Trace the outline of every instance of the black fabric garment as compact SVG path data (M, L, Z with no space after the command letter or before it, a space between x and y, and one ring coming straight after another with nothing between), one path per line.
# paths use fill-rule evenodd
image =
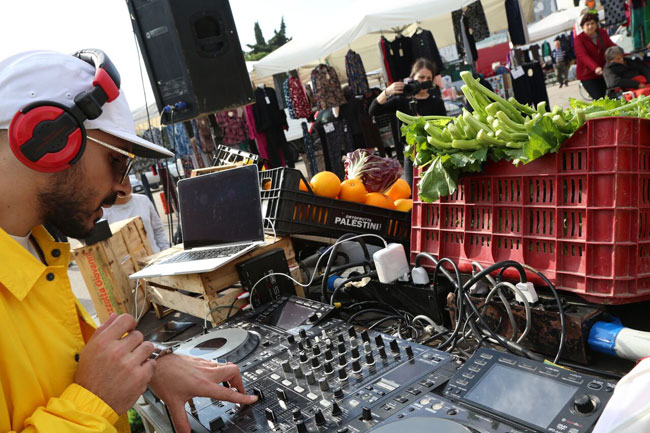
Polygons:
M603 70L603 77L608 88L620 87L624 89L637 89L640 84L638 81L632 79L633 77L643 75L650 84L650 68L640 61L626 59L626 64L614 63L606 64Z
M505 0L505 8L509 34L511 42L515 45L523 45L527 43L525 35L525 31L520 8L518 0Z
M344 120L337 119L330 122L320 125L318 129L322 144L325 158L325 164L328 170L334 172L342 181L345 177L345 172L342 160L343 155L354 150L353 138Z
M296 156L291 145L287 141L283 130L281 126L276 126L264 131L267 139L267 150L271 166L274 168L282 167L282 157L283 155L286 166L293 168L295 167L295 162Z
M347 103L340 106L339 117L345 120L350 130L353 135L361 134L360 118L363 112L363 103L352 95L348 96L346 94Z
M314 174L319 172L318 167L314 145L313 139L311 135L308 130L308 126L306 122L302 122L301 125L303 132L303 141L305 149L307 162L306 167L311 178Z
M414 61L412 45L410 37L401 36L397 36L393 41L389 43L390 45L394 68L391 72L394 81L398 81L403 79L409 77L412 65Z
M269 87L262 88L258 87L254 92L256 102L253 107L253 111L255 120L255 127L258 132L265 132L270 129L276 127L282 128L284 126L288 128L285 112L279 107L276 93L274 89Z
M540 60L540 54L539 49L540 51L540 47L538 44L534 44L529 47L529 49L532 59L539 62Z
M535 106L544 100L549 107L549 100L546 88L544 76L541 66L538 62L533 62L522 65L524 72L524 74L518 78L512 79L514 95L515 99L521 103L535 105ZM529 76L529 70L532 70L532 76Z
M524 50L520 49L521 48L517 48L511 51L511 69L526 63L524 56Z
M369 110L370 115L375 116L386 114L393 114L398 110L405 113L411 113L411 109L409 105L410 99L402 96L392 96L382 105L375 99L372 103ZM423 99L416 99L416 114L421 115L447 115L443 99L431 96L429 98ZM403 161L404 155L403 156L404 144L401 136L399 120L395 117L391 123L392 132L395 145L396 157L400 162Z
M468 64L473 65L478 59L478 54L475 41L472 32L467 16L463 14L460 21L460 26L461 36L464 48L463 52Z
M465 53L463 46L463 44L460 21L463 16L466 17L465 26L469 33L472 37L474 42L480 41L490 36L489 28L482 5L480 1L476 1L465 8L465 12L461 9L452 12L452 19L457 48L459 56L463 57ZM475 61L478 56L473 56Z
M283 73L274 74L273 76L274 88L280 90L276 94L276 99L277 97L278 104L281 109L287 108L285 99L283 93L282 88L283 90L283 84L288 77L288 74L283 72Z
M561 47L565 52L566 56L565 59L567 62L571 60L575 59L575 55L572 43L572 39L567 36L566 34L563 34L559 36L559 38Z
M376 148L379 152L381 156L387 156L383 145L377 124L374 121L373 117L364 112L360 120L364 144L364 148L368 148L371 149Z
M524 59L524 64L532 62L532 58L529 50L522 50Z
M381 36L378 44L379 52L381 56L382 66L386 73L386 78L389 83L394 81L392 74L395 69L390 43L384 36Z
M413 54L413 59L415 60L422 57L431 60L436 66L437 70L435 75L442 72L444 68L443 62L435 41L431 32L427 30L420 30L413 35L411 39Z
M605 96L607 91L607 86L604 79L600 76L599 78L587 80L582 80L581 83L592 99L597 99L601 98Z

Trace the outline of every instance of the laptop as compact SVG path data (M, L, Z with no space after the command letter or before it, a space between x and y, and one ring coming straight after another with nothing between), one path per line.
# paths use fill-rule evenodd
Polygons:
M264 242L264 231L259 187L258 170L254 164L178 181L178 194L180 221L184 244L184 250L163 259L131 275L129 279L209 272L249 252Z

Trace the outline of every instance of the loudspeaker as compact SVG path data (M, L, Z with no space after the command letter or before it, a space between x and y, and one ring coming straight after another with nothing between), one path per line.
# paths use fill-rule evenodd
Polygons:
M132 23L153 89L157 105L164 125L187 120L203 115L249 104L254 101L253 92L231 10L228 0L126 0Z

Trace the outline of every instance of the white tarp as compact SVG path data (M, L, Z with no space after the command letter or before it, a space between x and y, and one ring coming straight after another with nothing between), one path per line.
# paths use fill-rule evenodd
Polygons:
M315 26L309 37L297 37L262 59L254 67L256 74L260 78L294 69L324 59L333 53L350 46L353 42L366 35L406 26L434 18L451 12L474 2L476 0L408 0L397 2L393 0L378 0L371 2L358 2L350 9L341 12L341 23L333 25L329 22L323 22ZM378 34L373 38L375 47L378 40ZM430 29L434 35L437 40L435 29Z

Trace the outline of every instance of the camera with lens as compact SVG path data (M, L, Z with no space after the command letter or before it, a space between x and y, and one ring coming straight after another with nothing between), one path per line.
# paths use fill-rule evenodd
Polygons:
M403 90L404 96L412 96L418 93L422 90L427 90L433 88L433 82L431 81L420 82L416 80L412 80L405 83Z

